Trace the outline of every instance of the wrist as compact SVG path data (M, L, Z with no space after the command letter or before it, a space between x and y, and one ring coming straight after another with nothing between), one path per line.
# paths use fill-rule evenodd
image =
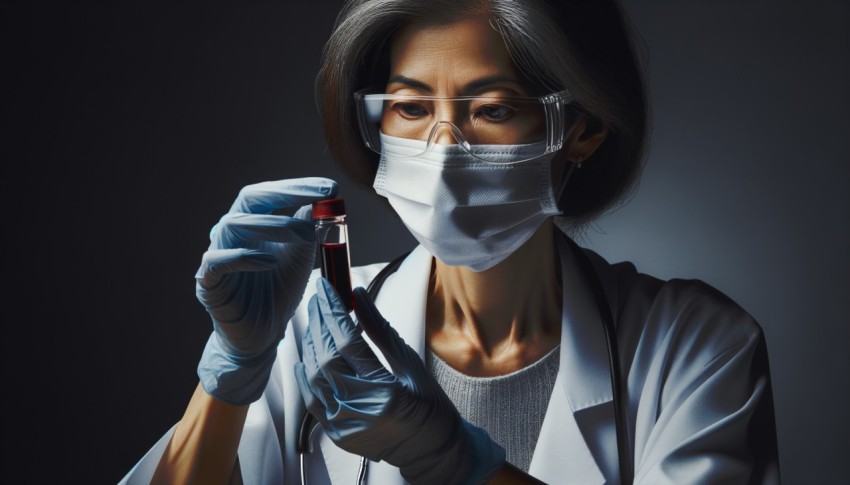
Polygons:
M219 344L217 334L213 331L203 351L197 370L200 383L206 393L220 401L236 406L246 405L258 400L264 391L269 379L276 355L276 348L272 348L256 356L249 358L236 357L224 351Z
M437 483L451 485L486 484L505 465L505 450L492 440L484 430L458 417L460 422L451 437L445 445L439 447L440 457L430 460L417 460L416 464L399 469L407 481L413 484L430 484Z
M469 451L469 456L467 463L470 469L465 480L461 483L480 484L487 484L492 478L506 463L506 452L501 446L491 439L488 433L482 429L464 420L463 425L466 431Z

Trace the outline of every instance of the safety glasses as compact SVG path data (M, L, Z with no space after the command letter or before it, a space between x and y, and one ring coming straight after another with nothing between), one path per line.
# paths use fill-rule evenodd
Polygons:
M507 150L515 150L519 145L524 158L529 159L559 150L564 142L566 111L573 98L566 90L541 97L471 96L453 97L417 96L376 93L365 90L354 93L360 131L367 146L378 154L383 153L384 141L390 136L420 143L409 143L405 155L417 156L445 145L457 145L475 157L491 163L498 163L505 158L498 147L503 146Z

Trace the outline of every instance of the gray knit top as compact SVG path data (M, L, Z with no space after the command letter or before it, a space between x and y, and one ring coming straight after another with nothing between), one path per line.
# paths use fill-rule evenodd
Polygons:
M434 377L455 405L464 419L488 432L491 438L505 449L507 461L527 473L559 369L559 345L539 360L524 368L506 375L491 377L472 377L457 371L429 350L426 353L426 364Z

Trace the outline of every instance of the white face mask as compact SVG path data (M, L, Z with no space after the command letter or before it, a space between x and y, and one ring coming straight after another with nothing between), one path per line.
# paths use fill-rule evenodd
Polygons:
M429 151L415 157L406 155L422 152L427 142L381 135L382 153L374 185L376 192L386 198L419 243L444 264L467 267L476 272L487 270L505 259L529 239L549 216L560 214L551 181L551 162L554 152L527 160L527 153L539 153L540 149L531 149L532 145L472 145L475 153L487 151L489 159L501 158L501 163L489 163L474 157L458 145L433 145Z

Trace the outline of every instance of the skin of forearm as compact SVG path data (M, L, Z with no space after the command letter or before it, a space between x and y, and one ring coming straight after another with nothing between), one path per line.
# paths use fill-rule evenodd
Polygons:
M249 406L234 406L218 400L207 394L199 383L182 418L178 424L158 466L151 483L156 484L226 484L231 482L237 457L238 446Z

